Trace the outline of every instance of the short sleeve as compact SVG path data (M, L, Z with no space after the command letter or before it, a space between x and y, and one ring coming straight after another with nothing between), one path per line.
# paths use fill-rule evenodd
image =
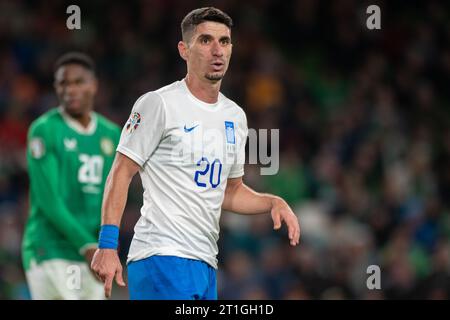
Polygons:
M156 149L164 135L165 125L165 117L164 102L159 94L155 92L149 92L138 99L133 107L129 118L125 124L122 130L117 151L125 155L130 158L142 167Z
M236 178L240 177L244 175L245 153L245 149L248 133L247 119L244 112L243 115L240 122L239 121L239 126L237 130L239 137L239 144L238 151L235 163L232 166L228 178Z

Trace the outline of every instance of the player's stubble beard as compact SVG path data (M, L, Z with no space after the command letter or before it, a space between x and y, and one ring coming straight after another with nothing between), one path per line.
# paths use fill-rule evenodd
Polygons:
M223 72L222 74L205 74L205 78L211 81L216 82L222 80L224 76Z
M221 81L224 77L227 71L228 67L226 63L225 62L225 66L223 72L217 72L205 73L205 75L204 77L208 80L215 83Z

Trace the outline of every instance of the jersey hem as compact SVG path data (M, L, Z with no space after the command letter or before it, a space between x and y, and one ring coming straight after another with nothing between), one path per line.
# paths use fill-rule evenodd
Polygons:
M159 249L142 250L132 255L128 255L126 264L128 265L130 262L142 260L155 255L168 256L173 256L190 259L202 261L206 263L215 269L218 269L217 259L213 258L200 257L199 255L195 255L187 253L183 253L175 249L165 248L157 248Z

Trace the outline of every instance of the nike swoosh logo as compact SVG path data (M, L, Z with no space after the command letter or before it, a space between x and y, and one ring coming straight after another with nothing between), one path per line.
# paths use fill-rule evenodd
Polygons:
M185 124L184 126L184 130L186 133L190 132L195 129L198 125L196 125L190 128L187 128Z

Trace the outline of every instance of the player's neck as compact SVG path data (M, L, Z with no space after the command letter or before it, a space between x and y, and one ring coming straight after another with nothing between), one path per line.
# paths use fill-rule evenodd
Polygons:
M79 123L82 127L86 129L90 125L92 120L92 116L90 111L84 112L82 114L76 115L69 114L66 110L65 112L70 118Z
M212 104L217 102L220 90L221 80L214 83L209 82L205 81L201 81L193 76L187 74L185 78L186 85L191 93L198 99L204 102Z
M90 112L88 113L83 114L79 117L74 119L78 122L85 128L87 128L90 124L92 120L92 117Z

